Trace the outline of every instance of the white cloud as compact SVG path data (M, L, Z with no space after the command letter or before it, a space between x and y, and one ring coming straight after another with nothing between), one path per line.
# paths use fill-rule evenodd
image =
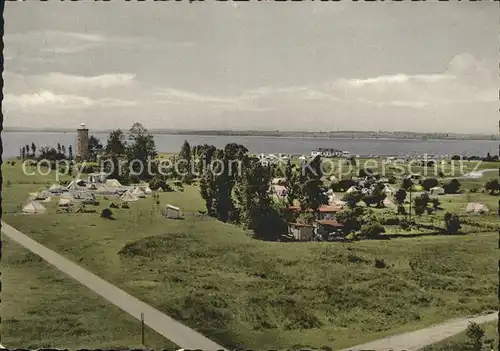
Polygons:
M97 99L97 100L82 96L67 94L58 94L48 90L43 90L37 93L25 94L17 95L9 94L5 94L3 103L7 113L17 111L36 111L41 114L53 111L79 109L91 107L107 107L130 106L135 105L135 102L109 98Z
M35 81L37 84L56 87L76 89L93 89L97 88L101 89L105 89L113 87L131 87L135 82L135 74L126 73L106 74L95 76L80 76L63 74L61 73L52 72L47 74L33 77L30 81Z

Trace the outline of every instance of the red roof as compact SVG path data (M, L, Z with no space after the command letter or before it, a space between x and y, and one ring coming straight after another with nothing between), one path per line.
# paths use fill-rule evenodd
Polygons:
M344 227L344 225L340 223L339 223L335 220L318 220L317 222L320 224L329 226L334 227Z

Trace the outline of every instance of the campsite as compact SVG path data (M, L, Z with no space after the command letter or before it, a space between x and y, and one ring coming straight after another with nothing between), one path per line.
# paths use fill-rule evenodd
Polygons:
M341 348L400 332L415 329L452 318L495 309L497 220L495 211L498 198L482 192L469 192L485 182L491 174L485 174L482 178L463 182L464 192L456 195L434 194L440 201L441 212L422 216L417 220L421 225L404 231L398 224L385 223L385 240L364 240L349 242L267 242L254 239L240 227L203 215L207 210L197 184L178 186L171 182L172 191L152 191L145 182L124 186L112 180L92 187L72 177L63 178L64 186L56 182L52 175L33 178L23 175L19 167L4 164L4 181L11 185L4 187L5 221L36 240L179 320L195 328L228 347L248 347L269 348L278 345L284 348L335 346ZM444 211L460 214L462 219L462 235L445 235L433 228L442 225ZM392 198L400 184L387 184L383 208L372 207L377 216L394 216L396 212ZM344 206L344 195L358 191L355 187L342 191L329 191L327 195L332 206ZM114 221L101 217L100 212L111 207ZM84 205L85 211L80 210L84 199L97 201L98 205ZM60 211L60 207L71 207L70 211ZM281 201L283 191L274 198ZM422 189L415 187L416 197ZM167 217L183 217L179 221Z

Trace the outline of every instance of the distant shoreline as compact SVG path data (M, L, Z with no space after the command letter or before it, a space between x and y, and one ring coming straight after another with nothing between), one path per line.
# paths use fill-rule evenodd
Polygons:
M470 135L466 134L438 133L389 132L371 132L351 131L329 132L274 131L228 131L206 130L160 130L150 129L150 134L159 135L214 136L237 137L262 137L312 139L318 138L325 139L342 139L379 140L383 141L391 140L428 141L432 140L439 141L473 141L495 141L500 140L500 137L493 135ZM65 129L40 129L40 130L25 128L4 128L3 132L8 133L75 133L77 130ZM110 133L112 130L91 130L95 133Z

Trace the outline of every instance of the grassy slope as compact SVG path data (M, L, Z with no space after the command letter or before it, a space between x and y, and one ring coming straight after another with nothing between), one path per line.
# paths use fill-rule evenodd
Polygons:
M140 347L141 339L140 322L110 304L99 296L82 286L40 259L40 258L3 236L2 261L2 344L12 349L17 348L37 349L47 347L54 347L74 349L81 348L121 348ZM146 346L158 349L176 347L172 343L146 327L145 334Z
M184 221L167 220L152 213L152 198L133 203L131 210L116 210L117 221L104 220L95 215L55 215L53 207L45 216L6 216L8 222L40 242L74 260L106 279L228 346L243 346L261 348L311 346L344 347L374 339L400 331L414 329L450 318L497 308L494 294L496 286L497 233L482 233L458 237L431 237L385 241L366 241L347 245L312 243L266 243L253 240L238 228L206 218L189 217ZM161 195L161 205L168 203L179 206L186 211L196 211L205 207L195 187L187 187L184 193L166 193ZM391 266L386 269L374 268L374 258L383 258ZM12 193L19 197L20 185L14 184ZM117 255L128 242L127 256ZM14 171L10 171L12 179L19 178Z

